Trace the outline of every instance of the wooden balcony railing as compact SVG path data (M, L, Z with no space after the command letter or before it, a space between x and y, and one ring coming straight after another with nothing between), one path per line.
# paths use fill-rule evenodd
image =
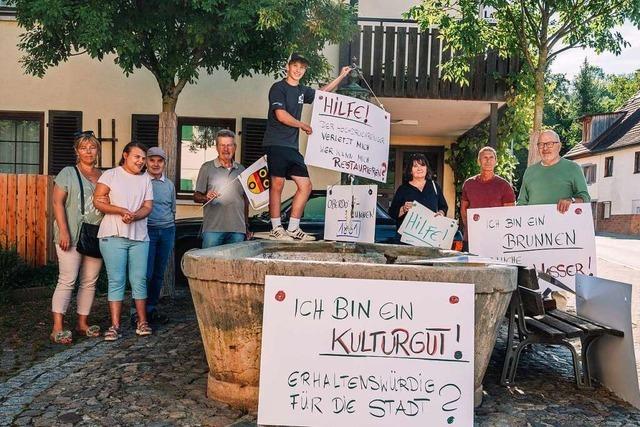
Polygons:
M519 71L520 66L516 58L500 59L493 50L477 56L470 65L471 69L467 76L470 85L462 86L441 78L440 63L446 63L454 54L438 37L438 30L434 28L421 33L415 21L392 19L358 18L359 30L350 42L341 46L340 57L341 65L351 64L355 58L356 63L362 70L365 78L377 96L392 97L499 101L504 100L507 87L506 77Z

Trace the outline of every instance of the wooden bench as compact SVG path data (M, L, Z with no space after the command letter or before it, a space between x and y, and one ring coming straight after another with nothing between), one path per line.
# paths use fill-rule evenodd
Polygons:
M508 335L505 360L500 381L501 385L513 385L518 363L522 352L527 346L534 344L559 345L567 348L571 351L576 382L578 388L592 388L589 364L589 350L592 344L601 336L608 335L623 337L623 332L582 317L576 316L557 309L553 300L545 300L538 291L539 287L536 271L528 268L520 268L518 276L518 289L514 293L510 303L507 315L508 319ZM581 343L580 354L570 340L579 339Z

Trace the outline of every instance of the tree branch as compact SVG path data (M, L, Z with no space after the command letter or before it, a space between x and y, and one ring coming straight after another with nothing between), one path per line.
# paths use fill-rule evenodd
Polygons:
M71 57L74 56L79 56L87 53L87 49L84 50L80 52L75 53L71 53L67 56Z
M618 8L622 3L621 1L618 1L614 3L610 3L607 5L603 5L603 8L599 12L595 13L584 21L569 23L569 22L556 31L550 39L549 44L549 50L558 42L568 34L574 31L579 27L582 27L589 24L592 21L602 16L607 15Z
M553 52L548 55L548 59L551 60L561 53L568 50L578 47L581 43L577 42L575 42L571 44L562 48L557 51Z
M531 56L531 54L524 32L523 26L519 26L517 29L518 33L516 39L520 47L524 54L524 57L531 69L535 69L535 65ZM518 20L509 8L507 7L505 11L509 18L511 22L517 23Z
M536 24L533 19L528 9L524 4L524 0L520 0L521 10L527 21L532 31L535 35L539 34L540 30L540 29ZM536 36L536 43L538 47L539 48L540 48L540 44L539 44Z

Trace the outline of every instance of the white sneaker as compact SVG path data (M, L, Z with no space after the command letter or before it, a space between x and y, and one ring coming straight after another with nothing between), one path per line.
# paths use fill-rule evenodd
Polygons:
M271 232L269 234L269 238L273 240L288 241L292 241L295 239L289 235L282 226L278 226L278 227L273 228Z
M297 230L292 231L286 230L287 235L296 240L303 241L315 241L316 239L315 237L307 233L306 233L299 228L295 229Z

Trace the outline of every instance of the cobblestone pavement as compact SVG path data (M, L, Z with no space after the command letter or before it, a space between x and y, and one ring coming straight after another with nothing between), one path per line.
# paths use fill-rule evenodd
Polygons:
M107 343L97 340L86 340L21 372L0 384L0 425L70 425L84 426L97 425L120 426L139 425L164 426L254 426L256 418L232 409L221 403L208 400L205 395L207 368L195 316L189 307L180 314L172 313L172 322L147 338L138 338L131 330L117 343ZM476 424L480 426L545 426L550 425L583 426L640 426L640 411L621 401L603 388L587 391L575 389L569 355L565 350L534 349L523 355L514 387L506 388L497 385L505 345L501 338L492 357L485 381L485 396L483 405L476 410Z

